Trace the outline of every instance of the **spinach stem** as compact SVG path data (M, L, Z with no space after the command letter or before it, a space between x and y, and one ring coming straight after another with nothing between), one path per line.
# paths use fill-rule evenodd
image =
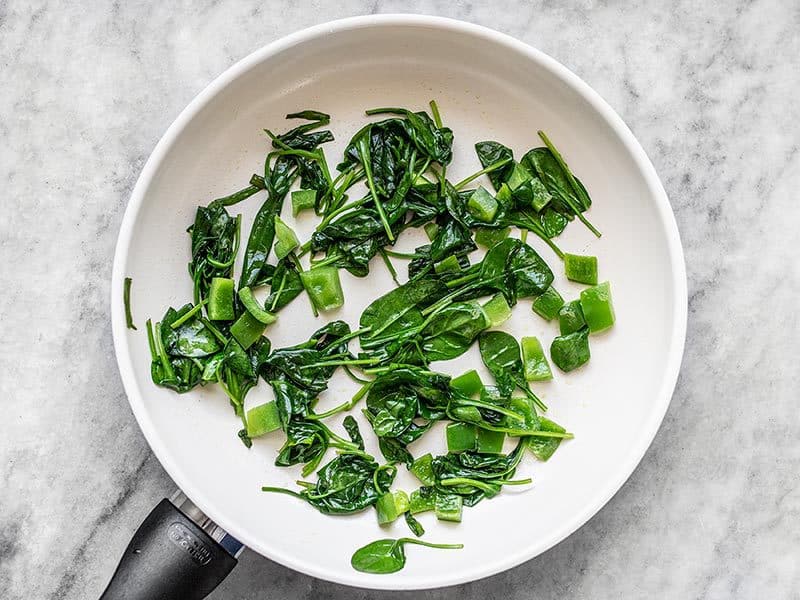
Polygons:
M332 211L324 217L315 230L320 231L332 221L337 216L351 209L362 205L371 199L370 194L360 199L344 205Z
M312 242L312 240L308 240L298 248L299 252L295 253L298 258L303 256L311 250Z
M397 541L400 543L409 544L414 544L427 547L441 549L461 549L465 546L462 544L440 544L428 542L422 540L411 538L401 538Z
M266 190L267 185L265 180L263 176L257 174L253 174L249 182L251 186L259 187L259 189Z
M371 327L367 326L351 332L336 339L335 342L337 344L353 339L371 331Z
M339 260L340 256L336 254L331 255L317 261L311 261L312 267L327 266L326 265L332 264Z
M590 204L590 200L583 187L579 184L566 163L560 153L541 129L537 133L552 154L564 173L575 194L581 203L584 210L588 209ZM582 223L599 238L602 234L583 216L582 212L572 201L562 194L561 196L568 204Z
M263 177L257 175L253 175L250 181L250 185L230 195L213 200L209 205L210 206L214 205L231 206L244 201L258 192L266 188L266 184Z
M372 386L374 382L370 381L362 386L351 399L350 404L351 406L355 406L368 392Z
M177 319L170 325L171 329L176 329L195 316L202 308L207 302L207 299L203 299L200 303L197 304L183 315Z
M529 387L526 382L517 382L517 384L534 403L541 411L545 412L548 410L547 407Z
M391 107L381 107L365 110L365 114L370 116L380 114L395 114L402 115L406 114L406 110L401 108Z
M412 259L419 258L423 258L423 256L417 253L408 253L398 252L385 248L384 250L388 256L399 258Z
M462 276L462 277L451 280L445 283L446 287L451 288L456 287L464 283L472 282L480 277L480 274L476 272Z
M430 100L429 103L431 110L434 122L438 128L442 128L443 124L437 104L434 100Z
M491 164L477 172L460 181L453 186L456 191L460 191L465 186L482 175L490 173L504 166L513 160L510 158L506 158Z
M292 496L301 499L305 499L302 495L292 490L285 488L276 487L268 486L262 486L262 492L267 492L280 493Z
M222 344L227 344L228 340L208 319L201 317L201 320L203 323Z
M579 185L571 170L561 155L544 131L538 130L538 134L561 167L576 195L580 200L583 206L588 209L591 202L582 186Z
M559 196L570 208L578 219L591 231L598 237L602 235L585 217L578 206L576 206L573 200L569 196L559 189Z
M126 324L127 328L134 330L138 330L137 329L133 322L132 311L131 313L130 295L132 280L129 276L124 279L123 296Z
M556 254L559 258L563 260L564 256L564 252L547 236L545 232L537 228L531 229L531 231L546 243Z
M503 484L499 482L485 482L469 478L461 477L457 477L453 478L443 479L438 482L444 487L455 487L466 486L479 489L492 496L496 495L499 491L499 487Z
M504 432L508 435L518 437L535 437L546 438L569 439L574 439L574 434L567 432L563 433L557 432L534 430L512 429L481 424L476 425L481 428L492 431L500 431Z
M459 398L457 402L458 406L471 406L493 411L504 415L519 421L524 420L524 416L508 409L489 403L471 399L463 398Z
M281 280L280 284L276 292L275 292L273 300L270 306L269 312L274 312L278 301L280 297L284 290L287 279L288 278L284 276Z
M157 349L154 338L153 331L152 323L151 319L147 319L146 324L146 328L148 341L151 357L154 361L159 359Z
M532 478L524 478L526 479L512 480L503 480L497 483L502 483L502 485L527 485L532 483Z
M342 404L321 414L312 414L307 417L310 420L320 420L341 412L352 409L366 394L369 390L373 383L371 380L364 383L364 384L349 401Z
M395 238L387 219L383 206L380 200L375 187L370 161L371 161L369 142L368 138L362 136L357 143L358 147L367 179L368 186L380 218L389 241L394 242Z
M323 367L333 366L356 365L368 365L375 364L376 360L374 359L351 359L353 360L339 361L334 360L328 361L324 361L300 366L301 370Z
M371 380L361 378L356 375L348 365L342 365L342 367L350 378L352 380L363 385L371 383Z
M161 322L156 322L155 327L154 338L156 351L162 365L162 366L167 374L169 379L175 379L175 374L170 361L163 346L163 340L161 332Z
M241 214L237 214L235 221L236 227L234 234L234 243L230 258L226 262L221 262L210 256L207 257L208 262L213 266L220 269L226 269L232 267L235 261L240 245L241 223Z
M349 401L341 404L331 409L322 413L317 413L309 414L306 418L313 421L320 421L327 418L344 411L350 410L355 404L352 399ZM347 369L346 365L344 368Z
M420 312L424 317L438 312L450 304L460 295L465 292L469 291L475 287L474 283L453 291L443 297L433 304L427 307ZM468 278L472 276L464 276ZM477 276L479 274L473 274Z
M415 365L402 363L390 363L392 364L362 370L365 374L377 374L395 370L399 368L404 368L419 369L420 374L431 375L436 375L436 373L429 370L424 370L419 367L419 365Z
M414 309L414 306L409 306L396 313L384 323L381 327L376 330L371 332L373 334L368 338L362 341L362 345L367 344L375 338L402 317L413 309Z
M381 256L383 261L387 268L395 284L399 286L400 284L397 276L397 272L392 263L389 257L387 250L383 247L379 247L379 252Z

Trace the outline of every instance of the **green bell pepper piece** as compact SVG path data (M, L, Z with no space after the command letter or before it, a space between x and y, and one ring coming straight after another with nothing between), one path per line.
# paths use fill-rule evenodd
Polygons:
M579 330L586 326L586 322L582 310L580 300L575 300L563 305L559 311L559 325L561 335L566 335Z
M491 327L495 327L503 323L511 317L511 310L503 294L498 294L484 304L482 306L483 311Z
M483 227L477 227L475 230L474 239L476 243L487 249L489 249L509 236L510 232L510 227L499 228Z
M565 253L564 258L565 271L566 275L569 280L590 285L596 285L598 282L598 262L596 257L590 256L577 255Z
M272 313L265 310L256 299L251 288L245 287L239 290L238 296L246 310L255 318L259 321L267 325L268 325L276 321L277 317Z
M476 431L474 425L466 423L450 423L446 428L446 434L448 451L454 453L475 449L476 443Z
M615 313L612 302L610 286L610 282L605 282L598 285L586 289L581 292L580 299L580 303L587 326L588 325L590 333L597 333L612 327L615 322Z
M545 319L549 321L557 317L560 309L564 304L564 300L556 289L550 286L544 293L536 298L532 304L532 310Z
M501 432L486 430L478 428L477 430L476 445L477 452L487 454L499 454L503 453L503 446L505 438L505 433Z
M291 195L292 211L294 217L296 217L301 211L315 208L316 200L316 191L309 189L302 189L300 190L292 191Z
M438 263L434 264L434 271L437 273L441 273L450 272L457 273L463 271L456 256L454 255L450 255Z
M320 266L300 273L300 278L312 302L317 309L321 311L326 311L341 307L344 303L344 297L339 276L338 268L331 266Z
M411 465L409 469L423 484L423 485L430 486L434 485L435 479L432 468L432 464L433 458L431 454L427 453L414 461Z
M552 372L540 342L535 336L521 337L521 343L524 372L526 381L542 381L549 380L553 378Z
M389 524L395 520L409 508L409 499L407 494L403 491L387 492L379 497L375 505L379 525Z
M434 509L436 515L439 520L456 522L460 522L462 519L463 500L461 496L453 494L445 494L437 493L435 497L435 505Z
M450 387L458 391L467 396L472 396L479 393L483 388L483 383L479 375L476 370L472 369L455 378L451 379L450 383Z
M246 350L261 337L267 325L256 319L250 312L245 311L230 328L230 333L242 347Z
M275 401L271 401L264 404L249 409L246 414L247 432L248 437L255 438L278 429L281 427L281 423L277 407Z
M432 222L424 224L424 230L429 240L432 241L436 236L438 232L439 228L437 224Z
M425 488L421 488L412 492L409 499L409 511L412 515L433 510L435 509L436 492L432 488L429 487Z
M232 320L235 318L234 305L234 293L235 285L233 279L214 277L210 282L207 311L209 319L214 320Z
M299 246L299 241L294 231L285 223L281 220L279 216L275 216L274 224L275 230L275 236L274 251L277 258L282 259Z
M499 206L497 201L484 187L478 187L470 196L467 203L467 207L470 213L477 219L484 222L492 222L497 212Z

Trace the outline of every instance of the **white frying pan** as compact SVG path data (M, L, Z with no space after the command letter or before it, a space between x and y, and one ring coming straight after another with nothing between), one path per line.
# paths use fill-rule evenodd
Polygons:
M626 481L653 439L669 403L679 370L685 336L687 293L682 248L668 200L650 161L626 125L594 91L559 63L515 39L475 25L434 17L399 15L347 19L310 28L270 44L230 68L190 102L160 141L139 177L122 224L114 264L112 294L113 331L120 372L134 414L156 456L190 501L179 498L183 512L165 502L149 517L128 550L105 598L202 598L229 572L241 544L289 567L323 579L366 588L421 589L467 582L513 567L552 547L592 517ZM261 493L264 484L292 487L300 471L272 466L281 435L265 436L247 450L235 435L240 425L222 394L208 388L180 396L152 384L144 321L190 299L188 227L197 206L238 189L262 168L268 145L260 129L285 129L284 114L307 108L330 112L337 141L324 147L331 164L364 119L363 109L388 105L423 109L431 98L437 100L444 122L455 131L455 158L447 173L456 179L479 168L472 147L477 140L494 139L512 147L518 156L537 144L536 129L546 130L595 200L590 217L604 234L599 241L578 225L570 227L558 243L568 251L598 255L602 279L612 280L618 320L612 331L592 339L592 358L587 367L536 388L551 408L550 415L577 435L544 464L527 458L518 472L535 480L528 489L512 489L465 512L461 525L422 520L431 541L464 543L457 553L409 547L407 568L390 576L356 573L348 564L353 550L377 538L407 535L402 522L382 531L371 510L348 517L325 516L292 497ZM375 264L365 281L342 275L347 301L341 312L314 320L304 298L298 298L267 332L275 348L298 343L331 317L355 324L365 304L392 285L382 265ZM517 335L537 335L548 343L557 332L521 302L503 328ZM535 239L532 243L557 272L556 287L567 297L576 297L580 287L563 280L557 258ZM350 381L336 376L321 401L320 410L353 394ZM132 308L138 331L126 330L122 294L125 276L133 277ZM456 374L481 362L472 351L441 369ZM434 429L415 449L444 451L442 432ZM234 208L249 224L262 199L260 195ZM248 396L248 406L270 399L269 386L262 384ZM308 236L316 220L305 216L296 226L301 236ZM401 250L423 243L411 233L402 234ZM361 426L373 454L380 457L368 427ZM397 487L414 489L401 467ZM191 526L199 520L211 537Z

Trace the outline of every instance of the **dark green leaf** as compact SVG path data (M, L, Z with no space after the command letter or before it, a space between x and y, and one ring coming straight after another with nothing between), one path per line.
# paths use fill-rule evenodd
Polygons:
M516 382L524 378L523 369L519 345L514 337L503 331L489 331L483 333L479 339L479 346L482 359L487 368L493 375L500 393L504 396L509 396L516 386Z
M587 327L576 332L566 335L556 337L551 344L550 351L552 360L562 371L569 372L585 364L590 359L590 352L588 338L589 332Z
M218 340L198 316L194 316L173 330L172 324L195 307L188 303L177 311L169 307L162 320L162 332L164 345L168 353L173 356L180 356L188 358L201 358L216 353L221 347Z
M405 566L406 558L404 550L404 544L413 544L442 549L459 549L464 546L460 544L434 544L410 538L402 538L397 540L388 539L378 540L358 549L351 558L351 565L358 571L374 574L387 574L399 571ZM415 534L420 535L414 527L411 527Z
M287 257L279 262L272 276L270 293L264 302L266 309L270 312L276 312L287 305L303 291L303 284L293 262Z
M504 159L509 159L513 160L513 153L511 149L495 141L483 141L475 144L475 151L483 167L485 168ZM506 181L514 166L513 162L509 162L508 164L488 174L489 178L496 191Z
M296 494L324 514L348 514L360 511L374 504L392 483L396 472L394 468L379 467L378 463L362 454L341 454L319 470L316 484L306 487ZM274 491L285 492L285 489L264 487L263 491Z

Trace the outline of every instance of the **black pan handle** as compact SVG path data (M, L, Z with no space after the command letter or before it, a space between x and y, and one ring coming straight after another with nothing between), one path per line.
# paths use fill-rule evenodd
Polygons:
M201 600L213 591L237 564L237 557L242 548L241 544L218 528L195 508L192 516L202 515L206 522L191 519L167 499L163 499L153 510L143 522L131 539L109 584L99 600Z

